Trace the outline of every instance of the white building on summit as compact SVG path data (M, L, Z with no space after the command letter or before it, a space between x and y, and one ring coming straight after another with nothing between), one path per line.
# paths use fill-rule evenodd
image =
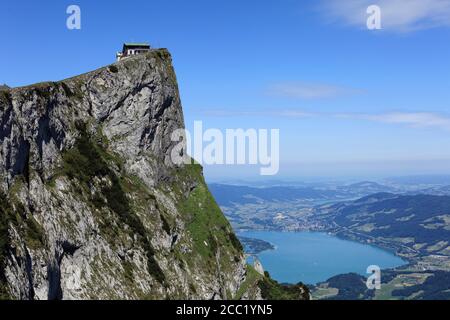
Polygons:
M116 55L117 61L119 61L127 57L144 53L150 51L151 49L150 45L146 43L124 43L123 47L122 52L118 52Z

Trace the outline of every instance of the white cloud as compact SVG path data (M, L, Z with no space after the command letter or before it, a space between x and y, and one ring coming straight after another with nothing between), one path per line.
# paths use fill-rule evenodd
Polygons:
M370 121L391 124L403 125L415 128L436 128L450 131L450 116L443 115L435 113L419 112L397 112L376 114L360 113L332 113L308 112L300 110L286 109L282 109L241 111L217 109L200 110L199 113L205 116L220 117L239 117L243 116L254 117L274 117L297 118L325 118L346 119L364 121Z
M349 119L372 121L383 123L404 125L416 128L435 128L447 130L450 130L450 117L434 113L418 112L391 112L393 113L374 114L352 113L337 113L332 116L336 118Z
M340 0L322 0L320 6L320 11L328 18L330 22L342 22L346 24L357 26L365 29L368 16L366 11L369 5L378 5L381 9L382 29L403 32L408 32L423 29L438 27L450 27L450 0L348 0L344 1Z
M450 118L442 115L431 113L404 113L399 112L395 113L391 113L375 115L363 115L362 118L365 119L379 122L395 124L402 124L414 127L432 127L450 130Z
M322 84L294 83L282 83L273 85L268 88L266 93L270 95L282 97L301 99L313 99L330 98L350 94L356 93L358 91L356 90L342 87L334 85Z

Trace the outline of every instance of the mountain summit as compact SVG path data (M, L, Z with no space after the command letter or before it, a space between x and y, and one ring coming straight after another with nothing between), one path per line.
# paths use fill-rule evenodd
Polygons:
M241 245L206 187L200 166L192 165L177 167L170 162L170 154L175 144L170 138L172 131L184 127L183 116L176 79L169 52L164 49L158 49L64 81L39 84L0 91L0 262L0 296L4 298L25 299L220 299L233 298L246 278L247 267Z

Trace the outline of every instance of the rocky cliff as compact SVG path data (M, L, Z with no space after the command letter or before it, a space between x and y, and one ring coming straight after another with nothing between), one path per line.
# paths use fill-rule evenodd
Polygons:
M184 128L183 117L176 79L168 50L160 49L139 56L131 57L110 66L60 82L43 83L15 89L2 88L0 95L0 299L308 299L308 289L302 285L282 286L246 265L242 247L205 184L201 167L195 164L176 166L171 160L171 153L178 142L171 141L171 135L175 130Z
M169 156L175 144L170 138L173 131L184 127L182 110L176 80L169 53L162 49L137 56L95 71L59 82L45 83L0 91L0 294L2 298L25 299L227 299L235 297L241 284L245 282L247 270L241 245L205 185L201 167L194 165L174 166Z

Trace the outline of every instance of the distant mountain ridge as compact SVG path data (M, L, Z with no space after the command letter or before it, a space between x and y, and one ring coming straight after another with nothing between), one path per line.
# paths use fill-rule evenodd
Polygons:
M413 192L413 191L406 193L412 195L422 194L435 195L446 196L450 196L450 185L447 185L443 186L437 186L429 188L427 188Z
M210 184L209 187L217 202L223 206L228 206L235 203L239 204L254 203L261 201L290 201L303 198L325 199L336 195L336 191L326 190L318 190L313 188L303 187L267 187L261 188L242 186L237 186L217 184Z
M363 196L379 192L394 192L396 190L388 186L382 185L375 182L361 182L348 185L344 185L336 187L318 186L276 186L254 187L238 185L216 184L218 183L209 184L209 187L220 206L230 206L234 204L243 204L256 203L264 201L274 202L275 201L292 201L308 199L311 200L319 200L340 201L344 199L352 198L356 199Z
M378 193L354 201L327 206L320 206L316 208L315 217L334 232L361 237L375 241L390 241L398 250L406 249L403 253L415 256L434 254L439 254L445 256L450 256L450 196L438 196L421 194L417 195L398 195L387 193Z
M363 182L337 186L332 184L296 187L291 186L253 187L222 185L211 185L211 190L236 229L243 229L285 231L310 231L327 232L343 238L384 248L397 254L410 263L393 270L382 270L383 287L388 288L380 291L367 290L364 277L354 274L336 276L321 284L311 287L314 299L428 299L449 298L449 284L443 283L450 275L450 205L449 185L408 185L403 188L384 185L368 181Z

